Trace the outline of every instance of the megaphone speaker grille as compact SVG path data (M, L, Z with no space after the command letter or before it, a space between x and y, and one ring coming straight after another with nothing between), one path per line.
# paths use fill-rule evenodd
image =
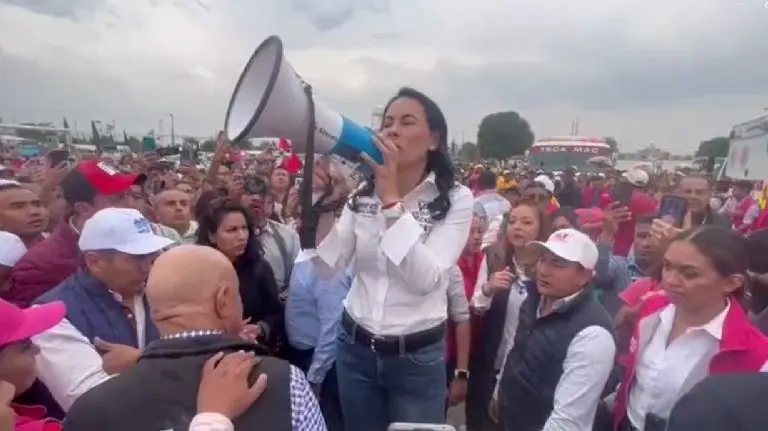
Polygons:
M246 136L267 105L268 101L279 75L283 58L283 45L278 36L270 36L260 44L248 61L238 81L230 101L225 120L225 132L228 138L233 141L239 140Z

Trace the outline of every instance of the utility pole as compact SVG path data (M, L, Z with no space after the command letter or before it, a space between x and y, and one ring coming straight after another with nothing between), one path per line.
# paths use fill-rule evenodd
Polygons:
M173 113L169 113L168 115L169 115L171 122L171 146L175 146L175 118Z

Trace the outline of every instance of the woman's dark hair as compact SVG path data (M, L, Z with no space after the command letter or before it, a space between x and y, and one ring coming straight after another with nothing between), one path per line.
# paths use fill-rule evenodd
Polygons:
M264 254L262 246L258 238L254 233L254 224L249 210L239 202L234 200L223 198L213 199L208 205L206 210L197 220L199 224L198 233L197 244L218 248L212 243L211 238L219 228L225 216L232 213L241 213L245 219L249 234L245 251L241 257L237 260L236 265L243 264L254 264L261 260Z
M746 238L749 255L749 270L755 273L762 274L768 273L768 253L765 252L768 250L768 229L762 229L752 233Z
M717 273L722 277L726 277L736 274L746 274L749 267L750 257L746 239L734 231L725 227L709 225L686 230L679 233L673 241L685 241L693 245L699 252L710 260Z
M194 212L194 216L196 220L200 220L206 213L209 209L211 202L219 198L216 192L212 190L206 190L200 194L195 205Z
M551 219L540 207L534 200L524 199L502 217L498 237L495 243L489 251L491 260L491 270L495 272L508 267L514 272L515 268L514 260L515 250L514 246L507 241L506 234L508 228L510 213L519 207L524 206L530 207L535 212L539 226L539 231L535 240L540 241L546 241L552 232L552 226Z
M565 218L575 229L580 229L578 218L574 208L566 206L561 206L551 214L550 218L553 223L557 218L561 217Z
M764 229L752 233L747 238L747 247L750 255L749 270L757 274L764 274L768 273L768 255L765 250L768 250L768 230ZM768 287L756 278L750 279L751 309L755 314L759 314L768 307Z
M385 107L384 112L388 111L392 103L401 98L411 99L419 103L425 111L427 124L431 132L437 134L437 149L428 152L426 168L428 172L433 172L435 176L435 182L439 195L432 201L427 206L433 220L438 221L445 218L451 206L449 193L456 186L452 163L448 155L447 140L447 123L442 112L436 103L426 95L412 88L405 87L400 89L396 95L389 100ZM362 196L371 196L375 188L373 176L366 179L366 185L357 193L352 196L349 202L349 208L357 212L357 197Z
M703 225L697 228L689 229L679 233L673 241L685 241L691 244L711 262L716 272L722 277L727 277L737 274L746 276L749 268L750 258L747 240L736 232L726 227L711 225ZM733 294L741 301L744 295L745 285Z

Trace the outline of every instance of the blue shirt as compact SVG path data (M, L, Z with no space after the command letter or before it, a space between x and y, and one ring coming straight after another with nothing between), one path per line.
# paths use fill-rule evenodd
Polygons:
M636 264L633 251L626 257L617 256L612 254L610 246L603 244L597 244L598 250L598 263L596 266L596 282L603 283L608 283L612 286L612 290L616 292L621 292L627 288L632 282L649 276Z
M307 376L310 383L321 384L335 361L336 351L336 341L339 333L343 308L343 302L351 286L352 276L347 270L329 279L323 279L317 271L312 261L295 262L289 285L285 314L286 329L289 342L293 347L302 350L314 349L313 357Z

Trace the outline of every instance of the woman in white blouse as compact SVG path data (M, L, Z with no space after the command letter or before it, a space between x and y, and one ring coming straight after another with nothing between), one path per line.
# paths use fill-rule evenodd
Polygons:
M615 400L613 429L619 431L663 431L672 408L678 400L699 382L709 375L764 371L768 370L768 339L750 323L740 303L745 283L749 256L745 239L732 230L717 226L703 226L676 234L665 253L661 285L664 294L647 298L640 310L628 357L622 361L628 368Z
M442 423L445 417L446 383L444 359L447 310L447 289L450 273L464 247L472 219L473 196L467 188L456 183L447 148L447 126L444 116L435 102L416 90L403 88L386 105L381 130L375 142L384 159L381 165L363 155L373 174L364 188L351 198L332 230L317 248L315 262L339 272L351 265L354 277L351 289L346 299L336 360L340 395L346 429L384 431L391 422ZM322 185L327 182L327 169L316 169L314 181Z
M550 221L534 201L521 201L502 219L496 243L488 249L486 259L482 264L471 302L473 312L483 315L479 338L474 344L470 364L470 381L467 406L467 426L469 431L489 429L494 426L488 414L488 406L495 388L498 374L502 368L508 352L512 348L517 327L520 307L527 295L527 283L532 277L537 257L536 249L523 247L533 240L545 240L551 232Z

